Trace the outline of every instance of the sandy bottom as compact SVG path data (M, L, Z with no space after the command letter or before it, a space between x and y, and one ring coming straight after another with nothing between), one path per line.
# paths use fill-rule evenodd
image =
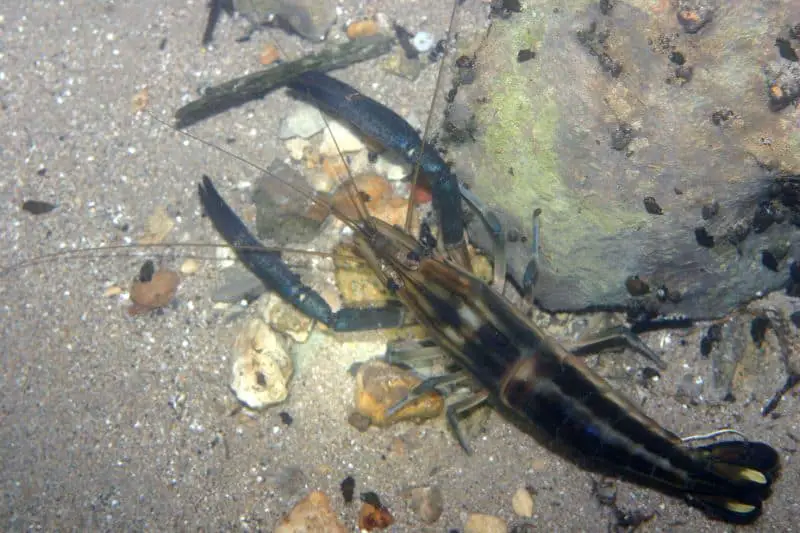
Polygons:
M239 413L229 388L233 341L249 310L236 317L213 308L208 296L219 278L215 260L201 261L201 270L183 281L175 304L161 312L129 317L125 298L103 295L112 284L128 285L146 256L175 269L188 255L213 256L214 251L182 248L114 257L98 252L16 269L0 277L0 401L1 527L7 530L45 529L182 530L269 529L300 498L313 489L326 491L347 527L352 527L357 506L343 504L338 485L347 475L356 479L356 492L375 491L396 516L395 531L443 531L462 528L468 513L486 513L514 521L510 498L519 487L535 488L533 524L547 531L605 531L617 521L611 508L601 506L592 493L593 477L552 455L496 414L473 440L474 455L464 455L442 421L359 432L346 422L352 405L353 379L346 371L352 362L380 355L378 334L361 339L315 336L316 348L300 354L290 396L285 403L254 418ZM59 250L129 243L143 233L146 219L161 207L177 221L169 240L181 242L218 242L209 222L201 218L195 187L202 174L209 174L241 213L249 193L234 186L256 180L256 171L132 112L132 97L147 86L151 111L166 119L201 88L257 68L261 47L276 40L290 57L309 52L311 45L276 29L258 33L246 44L234 41L246 31L243 22L223 19L212 51L202 52L199 43L206 16L204 1L142 0L110 3L81 0L73 2L6 2L1 8L0 70L4 126L0 131L3 267ZM711 382L710 362L698 353L703 328L648 334L644 340L661 351L670 368L648 389L634 383L643 362L630 353L602 358L602 372L644 405L648 413L678 434L693 434L731 425L778 448L784 460L784 473L759 525L760 531L785 531L798 515L798 475L793 459L800 430L797 395L785 398L775 418L761 418L759 410L785 379L778 342L771 333L759 354L758 379L744 379L733 404L689 406L676 392L687 375ZM286 155L274 132L292 99L281 92L196 126L192 132L263 164ZM406 115L426 116L437 68L427 68L416 84L385 74L372 62L342 71L341 76ZM642 530L719 531L723 528L680 502L640 488L620 483L617 506L657 514ZM450 6L429 7L430 2L374 2L369 7L442 38ZM410 486L440 485L444 496L444 514L432 527L421 523L401 494ZM34 217L19 208L29 198L58 204L54 212ZM483 6L467 1L459 24L472 32ZM354 1L346 0L340 21L362 14ZM291 414L291 426L282 422L279 412Z

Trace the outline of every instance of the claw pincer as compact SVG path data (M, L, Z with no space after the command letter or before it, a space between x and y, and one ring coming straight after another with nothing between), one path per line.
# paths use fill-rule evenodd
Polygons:
M279 252L266 250L263 245L250 231L221 197L208 176L203 176L203 180L198 189L202 205L217 230L236 252L237 256L247 268L257 276L267 288L276 292L286 301L308 316L323 323L335 331L355 331L394 327L402 324L404 311L399 305L390 304L380 307L358 308L344 308L334 313L330 306L319 293L303 283L301 279L285 264Z

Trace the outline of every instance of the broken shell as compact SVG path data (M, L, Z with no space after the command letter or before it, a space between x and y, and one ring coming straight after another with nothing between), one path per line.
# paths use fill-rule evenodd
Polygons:
M293 372L293 363L283 339L259 318L250 322L242 331L236 341L236 349L241 354L233 363L231 388L241 402L253 409L261 409L284 401L288 394L289 381Z

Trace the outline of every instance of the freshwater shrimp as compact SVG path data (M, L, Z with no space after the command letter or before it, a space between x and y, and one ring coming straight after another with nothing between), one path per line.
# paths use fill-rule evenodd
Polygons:
M147 342L149 333L148 329L158 327L153 321L136 323L131 327L130 322L126 322L124 329L101 329L93 330L94 325L91 319L91 311L88 315L90 320L84 319L87 315L86 306L77 304L77 297L74 304L71 295L59 293L65 302L62 312L58 316L64 320L59 324L57 330L62 346L60 346L68 352L78 349L79 353L74 364L79 365L74 368L80 372L81 377L92 374L91 369L87 372L86 366L96 361L105 353L103 342L89 342L72 340L70 333L71 326L86 328L82 331L91 331L91 339L120 338L127 343L129 338L125 336L126 332L129 336L133 329L133 335L140 336ZM406 275L410 275L411 272L423 270L423 274L441 285L451 278L456 281L465 283L470 287L471 281L467 272L459 270L457 266L450 264L448 259L437 255L431 262L425 261L423 266L422 256L416 268L414 258L406 255L397 260L406 262L405 268L407 269ZM117 412L121 411L125 404L129 404L130 422L132 426L137 419L139 412L149 413L146 405L133 394L134 390L127 388L138 382L144 382L148 390L153 390L154 385L158 383L160 378L156 378L154 383L149 380L142 379L142 375L125 368L118 368L121 392L120 399L123 405L117 408ZM181 347L180 341L176 344L166 344L161 346L157 343L152 344L153 348L163 361L174 361L175 354L191 353L187 347ZM186 336L184 340L189 343L189 348L205 342L210 342L218 333L198 331ZM41 325L43 337L46 337L45 333L49 333L51 327L47 322L48 316L33 313L25 314L24 318L15 314L15 318L25 319ZM135 369L139 372L152 372L155 377L160 373L159 366L154 360L145 359L145 364L140 363L141 359L132 359L131 364L140 365ZM414 236L405 236L414 240L413 244L410 240L403 247L402 243L406 238L401 239L399 235L392 233L392 228L383 228L383 230L396 239L394 246L400 246L400 251L412 250L420 244ZM36 356L36 349L39 339L31 338L30 342L26 342L26 348L30 351L31 365L42 364L42 358ZM192 317L185 320L191 320L193 325L197 325L199 330L206 329L209 319L201 314L198 318ZM170 463L167 455L164 464L165 475L175 477L175 466ZM74 376L66 376L70 378L59 383L74 383L75 387L83 386L83 379L79 379ZM397 284L398 288L404 289L408 286L413 287L408 281L402 278L392 279L393 283ZM100 276L98 264L90 265L91 271L84 272L86 276ZM459 298L458 292L449 284L446 292L452 298ZM197 437L192 438L193 433L189 433L191 442L200 449L203 442ZM744 502L742 507L738 507L739 514L753 516L753 512L744 512L746 506L751 504ZM219 371L213 369L226 366L203 363L203 366L211 367L210 375ZM31 387L29 393L36 391L37 381L29 378L28 383ZM84 423L84 428L89 427L96 421L90 420ZM751 482L763 488L764 484L759 485L757 476L750 474L757 479ZM173 386L178 389L182 386L176 376L176 382ZM469 287L466 289L473 297L476 293ZM154 403L152 397L146 397L147 403ZM185 326L180 319L177 323L178 327ZM80 433L79 438L87 438L86 433ZM159 458L155 455L154 464L158 464ZM480 300L494 302L494 296L486 300ZM57 407L50 401L49 408ZM44 402L42 408L48 407L48 402ZM114 428L113 417L109 427ZM61 407L69 407L73 404L65 404ZM126 456L119 461L130 460ZM435 276L442 274L441 281ZM484 284L481 288L492 289ZM301 298L301 303L305 302L307 298ZM97 412L102 413L104 409L97 409ZM13 419L17 417L20 413L15 413ZM424 250L430 250L430 247L423 247ZM397 272L397 266L393 266L394 271ZM438 315L432 317L439 321ZM157 405L166 405L165 401ZM757 495L761 495L763 491L758 491ZM504 307L508 302L501 302ZM378 247L374 243L369 246ZM410 294L406 296L410 298L414 295ZM116 477L113 473L108 477ZM10 335L10 329L5 332ZM44 353L54 353L50 350ZM401 288L400 281L404 281ZM532 380L525 380L527 384ZM773 475L769 475L770 482ZM386 281L387 287L391 284ZM133 406L138 406L134 411ZM122 420L128 420L127 416ZM447 332L442 335L448 336ZM505 391L511 390L506 387ZM207 424L209 419L205 418ZM29 277L28 281L33 281ZM55 282L60 281L55 278ZM183 355L177 357L187 357ZM111 409L112 414L115 409ZM232 466L228 463L227 467ZM5 323L9 325L10 321ZM124 444L123 440L120 444ZM191 475L190 471L187 475Z

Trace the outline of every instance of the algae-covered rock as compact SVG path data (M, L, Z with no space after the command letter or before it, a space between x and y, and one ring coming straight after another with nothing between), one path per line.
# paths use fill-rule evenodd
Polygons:
M475 82L459 87L456 105L467 105L475 114L475 142L449 147L448 157L482 200L503 213L508 226L530 236L532 212L541 207L541 269L534 295L547 310L582 310L590 308L623 308L700 318L721 316L739 304L784 285L789 261L798 256L800 212L800 122L795 106L775 107L775 93L786 94L797 66L775 44L778 37L800 50L800 43L790 30L800 19L800 3L788 0L772 2L694 2L705 12L703 27L688 27L675 2L621 1L610 4L590 0L531 1L521 13L495 21L475 55ZM530 239L509 242L509 271L520 285L531 253ZM647 294L632 296L625 281L636 276L652 288ZM469 227L473 240L491 249L480 222ZM781 258L764 251L788 249Z

